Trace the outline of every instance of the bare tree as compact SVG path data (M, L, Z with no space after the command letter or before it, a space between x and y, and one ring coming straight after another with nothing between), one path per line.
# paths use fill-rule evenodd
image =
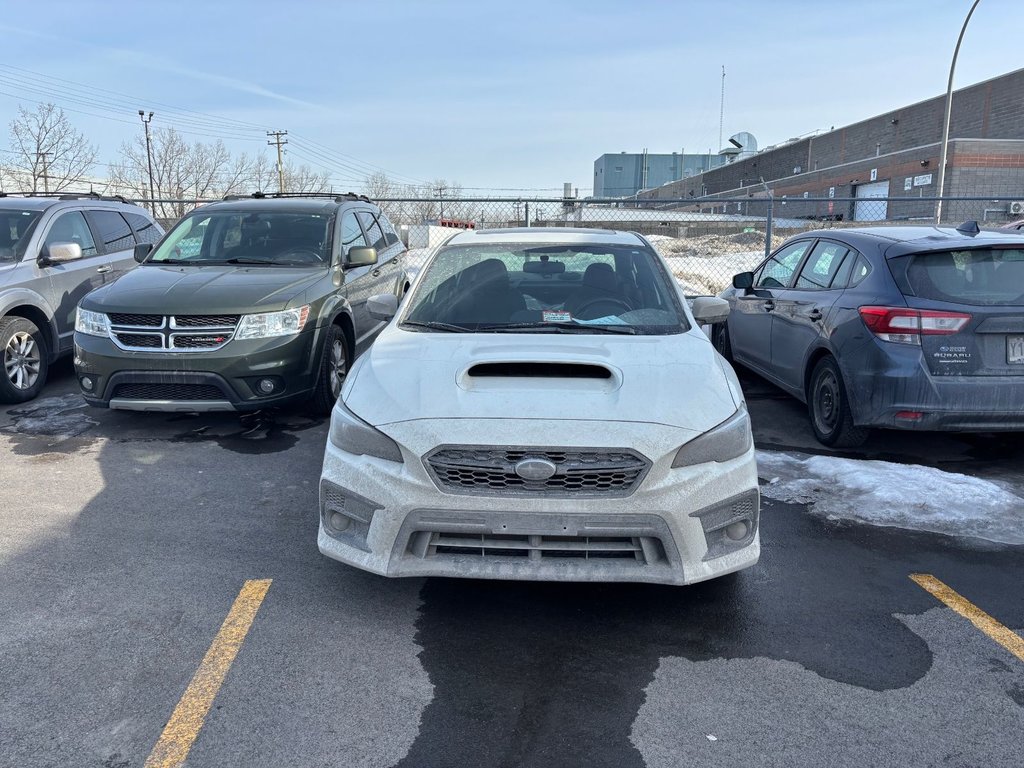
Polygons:
M315 170L304 164L299 165L286 161L283 170L285 192L327 192L331 190L329 175L325 172ZM276 162L264 153L257 157L252 165L247 184L250 191L276 192L279 184Z
M3 183L23 192L60 192L86 179L96 162L98 148L87 141L83 134L75 130L63 110L53 104L39 104L32 112L19 105L17 116L11 122L9 128L13 158L3 170Z

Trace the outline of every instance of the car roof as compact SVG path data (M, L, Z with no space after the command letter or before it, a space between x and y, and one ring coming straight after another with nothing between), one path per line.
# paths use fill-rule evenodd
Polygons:
M146 209L128 200L85 194L77 195L73 193L45 195L28 195L6 194L0 193L0 209L11 208L22 210L43 211L58 205L67 206L85 204L91 207L121 209L128 207L135 209L143 213L147 213Z
M895 226L851 228L815 230L800 234L801 239L817 237L840 240L861 249L869 243L874 244L890 258L917 251L950 250L960 250L981 247L994 244L1024 244L1024 240L1019 233L1005 230L981 230L975 234L962 232L952 227L920 226Z
M29 210L42 211L59 203L69 201L63 201L56 197L31 197L5 196L0 198L0 208L13 208L23 210Z
M463 231L448 240L449 245L522 243L581 245L590 244L637 246L647 245L637 233L604 229L549 227L512 227Z
M194 209L194 212L217 210L256 212L277 212L323 214L335 212L341 204L355 204L364 206L373 205L362 201L348 199L291 197L285 198L248 198L234 198L201 205Z

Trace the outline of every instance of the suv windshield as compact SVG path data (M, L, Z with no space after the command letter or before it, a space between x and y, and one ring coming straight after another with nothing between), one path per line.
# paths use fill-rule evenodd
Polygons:
M685 315L668 276L655 255L644 248L606 245L542 245L523 243L496 244L443 247L429 262L402 319L402 327L447 331L487 331L673 334L687 330Z
M40 217L40 211L0 209L0 264L17 260L23 255L24 247L28 242L34 225Z
M302 213L218 211L205 213L201 210L181 220L144 263L155 264L228 264L323 267L330 264L331 242L331 217L327 215Z
M917 297L970 305L1024 305L1024 249L1018 248L998 249L982 248L977 249L919 254L914 257L907 271L907 280Z

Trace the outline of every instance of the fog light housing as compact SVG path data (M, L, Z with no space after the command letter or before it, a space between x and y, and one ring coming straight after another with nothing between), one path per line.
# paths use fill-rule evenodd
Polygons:
M326 480L322 480L320 487L320 499L321 517L326 533L338 541L366 552L371 552L367 540L374 513L383 506Z
M89 376L81 376L80 379L80 385L83 390L89 392L93 391L95 385L95 381Z
M734 552L751 544L756 536L759 518L759 508L760 498L758 489L752 489L741 494L693 513L689 516L699 519L705 535L707 550L703 560L707 561Z
M276 387L275 383L272 379L266 378L258 380L257 387L260 393L268 395L273 393Z

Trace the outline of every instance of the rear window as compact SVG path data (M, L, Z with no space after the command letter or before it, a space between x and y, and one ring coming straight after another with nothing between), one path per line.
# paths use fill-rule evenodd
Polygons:
M1024 249L972 249L921 254L914 257L907 270L907 281L916 296L935 300L972 305L1024 305Z

